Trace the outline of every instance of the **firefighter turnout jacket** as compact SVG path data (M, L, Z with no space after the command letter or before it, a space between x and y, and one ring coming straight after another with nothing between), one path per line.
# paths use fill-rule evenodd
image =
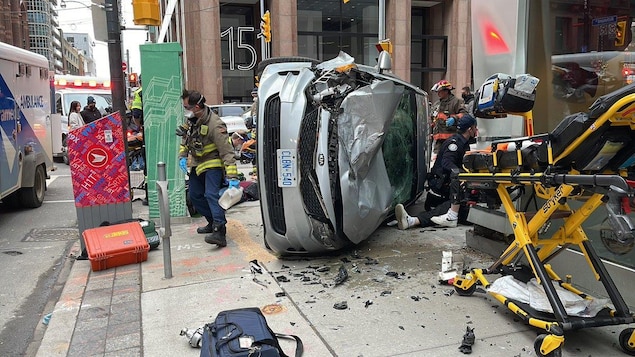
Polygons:
M461 116L467 112L463 105L463 100L450 93L448 97L438 101L434 105L432 109L433 131L433 139L440 141L448 139L457 132L456 124ZM450 117L454 117L455 121L453 125L449 126L446 124L446 120Z
M200 118L193 117L190 122L190 127L187 135L182 138L179 153L179 157L188 157L189 153L190 165L195 168L197 176L209 169L216 168L224 168L225 172L225 176L234 177L238 175L233 148L228 139L228 135L226 125L210 108L205 107L205 114ZM191 122L193 118L197 122Z

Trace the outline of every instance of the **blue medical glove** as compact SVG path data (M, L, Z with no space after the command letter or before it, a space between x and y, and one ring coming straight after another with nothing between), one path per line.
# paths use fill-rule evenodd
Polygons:
M455 118L454 117L450 117L446 119L446 126L453 126L455 122Z
M188 173L187 166L187 158L183 157L181 157L179 161L179 166L184 173L186 174Z
M230 178L228 175L227 180L229 188L235 187L233 188L239 188L239 183L240 181L236 178Z

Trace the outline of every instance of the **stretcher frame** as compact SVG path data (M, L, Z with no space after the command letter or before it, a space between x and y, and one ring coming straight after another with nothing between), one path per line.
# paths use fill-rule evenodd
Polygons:
M489 274L500 274L503 267L511 266L525 258L536 280L543 288L553 310L553 314L537 314L525 305L494 292L488 292L527 324L546 331L535 339L534 348L538 356L561 356L565 332L583 328L635 323L635 314L631 312L581 226L584 221L594 212L608 201L608 194L633 197L635 182L628 179L628 170L592 172L581 172L574 170L564 173L558 163L574 151L602 125L621 126L626 130L635 131L635 90L629 93L617 100L603 113L578 137L554 158L549 134L536 135L492 142L493 169L486 172L469 172L459 174L459 179L468 186L495 190L504 208L513 231L514 239L501 255L490 267L483 269L471 269L453 280L457 294L464 296L473 295L478 284L488 289L490 283L485 276ZM570 246L578 246L595 278L602 283L614 308L606 313L586 318L568 315L556 291L554 283L586 299L591 297L571 285L569 275L564 281L552 268L549 261ZM522 172L521 143L526 140L542 141L547 147L548 162L545 170ZM537 196L547 200L534 215L517 210L509 192L511 187L532 186ZM499 168L497 161L497 146L506 142L516 142L517 168ZM619 344L626 354L635 355L635 328L625 328L620 335ZM541 239L541 228L550 220L555 227L556 217L562 223L553 235ZM572 209L567 202L569 198L584 201L583 205L577 210ZM533 134L531 122L532 113L518 113L525 118L529 133Z

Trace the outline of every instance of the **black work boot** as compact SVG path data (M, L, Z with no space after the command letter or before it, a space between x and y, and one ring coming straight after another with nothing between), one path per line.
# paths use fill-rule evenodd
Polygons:
M213 219L211 218L206 217L208 223L206 226L200 227L197 228L197 233L200 234L205 234L212 233L213 231Z
M210 223L209 222L206 226L200 227L197 228L197 233L200 234L205 234L212 233L213 231L213 225Z
M213 232L205 236L205 242L211 244L215 244L220 247L224 247L227 245L226 238L226 229L225 225L213 224L212 227Z

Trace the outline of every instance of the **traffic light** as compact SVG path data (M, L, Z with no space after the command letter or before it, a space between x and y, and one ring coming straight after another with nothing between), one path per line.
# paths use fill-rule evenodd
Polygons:
M384 40L382 40L377 43L376 46L376 47L379 52L386 51L391 55L393 50L391 41L388 39Z
M138 77L137 73L130 73L128 76L129 87L137 87L138 85Z
M269 10L267 10L262 17L260 26L261 28L261 32L262 36L265 40L266 44L267 43L271 42L271 31L270 14Z
M616 47L620 47L624 45L625 43L626 33L627 29L626 27L627 21L619 21L616 23L615 44Z
M133 12L133 21L135 25L140 25L159 26L161 23L161 18L159 4L159 0L132 0Z

